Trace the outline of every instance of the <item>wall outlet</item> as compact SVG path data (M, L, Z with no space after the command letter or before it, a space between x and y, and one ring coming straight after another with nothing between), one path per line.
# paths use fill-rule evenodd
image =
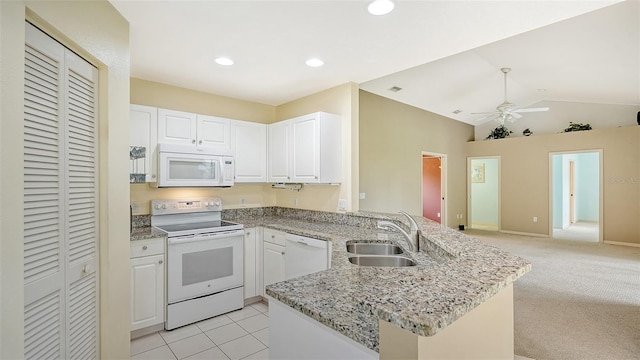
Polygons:
M536 223L538 222L538 217L534 216L533 218L533 222Z
M293 205L295 207L299 206L298 205L298 198L294 198Z
M366 197L366 193L362 192L360 193L359 194L359 198L360 200L364 200Z
M133 213L138 213L139 209L139 206L137 202L136 201L132 201L130 205L131 205L131 209Z
M439 211L437 214L438 219L439 218L441 217L441 213Z
M338 204L338 210L341 211L346 211L347 204L346 199L339 199Z
M245 203L245 198L241 198L240 201L241 199L241 205L243 206L247 205Z

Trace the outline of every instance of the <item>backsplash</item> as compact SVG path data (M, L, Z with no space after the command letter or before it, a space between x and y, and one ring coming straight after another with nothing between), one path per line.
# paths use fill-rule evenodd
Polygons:
M362 228L375 229L378 220L399 220L393 215L387 215L379 213L368 212L348 213L335 213L301 209L277 207L265 207L226 209L222 211L222 220L229 220L254 217L262 217L275 216L296 219L311 222L325 222L343 225L357 226ZM132 228L150 227L150 215L133 215L132 220Z

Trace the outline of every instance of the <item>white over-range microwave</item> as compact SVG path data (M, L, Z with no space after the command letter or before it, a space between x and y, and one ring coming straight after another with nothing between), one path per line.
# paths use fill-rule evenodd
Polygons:
M170 144L158 144L158 176L157 187L229 187L234 185L234 160L233 156L217 154L211 150L194 149L193 147Z

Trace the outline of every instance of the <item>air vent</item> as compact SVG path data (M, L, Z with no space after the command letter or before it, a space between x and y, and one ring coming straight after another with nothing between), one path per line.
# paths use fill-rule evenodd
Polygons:
M389 90L394 92L398 92L403 89L397 86L394 86L389 89Z
M458 114L462 112L462 110L456 109L458 110L454 110L453 113L454 114Z

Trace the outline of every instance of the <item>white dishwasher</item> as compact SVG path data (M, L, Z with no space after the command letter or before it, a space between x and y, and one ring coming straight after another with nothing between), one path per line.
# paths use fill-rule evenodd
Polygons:
M330 268L331 242L287 233L286 238L285 275L287 279L309 274Z

